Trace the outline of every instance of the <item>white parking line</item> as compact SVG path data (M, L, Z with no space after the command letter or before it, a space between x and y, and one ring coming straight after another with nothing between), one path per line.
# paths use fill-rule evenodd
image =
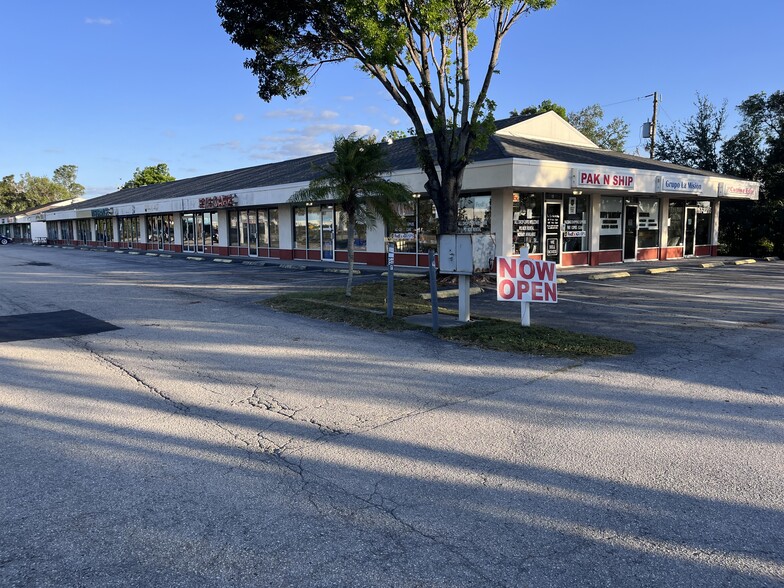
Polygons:
M714 323L735 326L760 326L756 324L744 321L733 321L720 319L716 319L691 315L677 314L664 310L661 311L648 309L635 306L627 306L586 301L573 299L559 295L558 300L593 306L597 306L607 308L613 310L625 310L632 311L636 313L644 312L652 314L665 314L670 317L694 320L710 323Z

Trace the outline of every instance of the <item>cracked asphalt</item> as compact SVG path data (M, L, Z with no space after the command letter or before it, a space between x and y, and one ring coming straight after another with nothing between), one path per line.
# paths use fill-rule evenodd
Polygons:
M74 309L122 328L78 337L0 343L0 586L380 586L413 587L783 586L784 578L784 263L690 271L601 285L574 279L559 291L560 303L534 307L532 320L633 339L639 351L630 357L586 361L520 356L456 346L423 333L379 334L273 312L255 302L277 292L342 284L340 275L83 251L15 246L0 249L0 316ZM503 315L516 312L482 295L473 301L474 312Z

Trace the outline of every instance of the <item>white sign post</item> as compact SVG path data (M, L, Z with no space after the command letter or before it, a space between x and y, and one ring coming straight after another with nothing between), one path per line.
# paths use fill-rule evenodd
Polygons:
M498 257L496 266L497 270L497 301L519 301L521 305L521 325L525 327L530 326L530 302L557 303L557 286L556 263L528 258L528 248L522 248L519 257Z

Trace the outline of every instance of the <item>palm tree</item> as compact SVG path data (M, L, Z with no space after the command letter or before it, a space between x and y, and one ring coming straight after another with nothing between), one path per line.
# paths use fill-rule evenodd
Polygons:
M333 148L335 155L332 161L318 168L322 175L310 182L309 186L298 191L290 198L289 202L332 202L347 215L348 248L348 277L346 287L346 296L351 297L354 261L354 240L357 222L373 227L379 217L389 224L400 218L393 205L411 198L411 190L403 184L387 180L383 176L392 170L386 162L382 145L376 142L374 137L360 138L353 133L347 137L336 137Z

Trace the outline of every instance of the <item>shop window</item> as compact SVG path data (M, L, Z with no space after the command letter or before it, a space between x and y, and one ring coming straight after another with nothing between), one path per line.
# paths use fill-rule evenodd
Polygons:
M294 207L294 222L295 244L295 249L307 249L307 226L306 209L303 207Z
M600 227L599 250L617 250L622 248L622 222L623 200L619 197L601 197L600 210L600 217L601 225Z
M72 225L71 221L60 221L60 232L62 240L68 241L73 239L72 229Z
M388 236L394 240L396 251L404 253L427 253L430 249L437 250L437 240L438 224L434 205L431 200L415 197L411 202L396 204L396 210L402 220L396 225L388 228Z
M711 203L710 201L697 201L696 217L695 240L695 245L710 245L711 243L712 224Z
M96 241L105 245L109 242L113 240L112 220L109 218L100 218L95 220Z
M140 239L140 226L138 217L124 217L119 219L120 225L119 229L120 231L120 241L124 244L130 247L131 246L138 243Z
M278 208L273 208L268 210L269 230L269 246L272 248L280 248L279 231Z
M348 238L348 215L343 211L339 209L336 213L335 242L335 250L347 250ZM363 223L357 223L355 228L354 247L354 251L367 251L367 226Z
M85 219L77 221L77 239L80 241L85 243L92 240L92 233L90 223L92 221Z
M491 199L490 195L476 195L472 196L463 196L458 199L458 233L489 233L491 224Z
M563 252L580 252L589 250L588 227L588 196L576 195L564 197L564 202L563 213L564 215Z
M669 203L668 218L668 232L667 243L668 247L683 246L685 206L683 201L672 201Z
M229 214L229 246L239 247L239 211L231 211Z
M638 248L651 248L658 247L659 243L659 201L655 199L646 199L640 198L638 206Z
M514 254L519 254L522 247L528 247L529 253L541 253L543 196L532 194L528 195L514 194L513 199L513 236Z
M313 250L321 250L321 206L307 206L307 248Z

